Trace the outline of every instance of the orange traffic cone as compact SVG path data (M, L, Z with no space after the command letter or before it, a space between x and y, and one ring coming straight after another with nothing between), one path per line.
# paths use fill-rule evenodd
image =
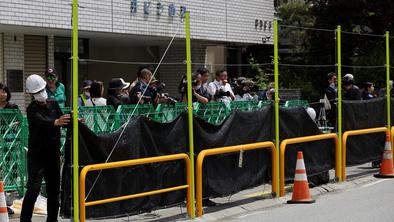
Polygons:
M288 204L303 203L313 203L316 201L311 198L311 196L309 190L309 185L308 183L306 171L303 156L303 152L299 151L297 156L297 160L295 174L293 189L292 200L287 201Z
M3 182L1 180L0 182L0 221L3 222L9 222L7 206L6 205L5 195L4 190Z
M385 148L383 153L383 157L381 163L380 169L380 173L378 174L373 175L378 178L394 178L393 164L392 157L390 140L390 136L388 133L386 136Z

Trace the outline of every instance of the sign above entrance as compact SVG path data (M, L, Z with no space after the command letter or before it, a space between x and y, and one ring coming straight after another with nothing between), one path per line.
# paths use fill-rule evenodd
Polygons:
M142 3L143 14L146 16L152 14L155 10L157 16L162 16L165 9L165 6L161 0L156 1L150 1L144 0L146 1L141 1ZM167 7L168 7L168 16L171 17L175 17L177 14L177 7L175 3L169 3ZM131 4L130 13L134 15L138 13L139 1L137 0L131 0ZM185 16L186 10L186 6L182 5L179 8L179 14L182 18Z

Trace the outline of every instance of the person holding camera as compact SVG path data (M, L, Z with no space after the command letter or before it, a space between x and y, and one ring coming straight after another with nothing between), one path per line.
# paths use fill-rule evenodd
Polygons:
M129 94L131 104L138 104L136 103L145 104L156 104L158 101L158 95L157 90L148 84L150 81L152 77L152 72L148 69L146 68L141 70L142 71L138 73L138 79L136 84L131 90Z
M197 87L202 85L201 84L201 74L197 72L192 74L192 102L199 102L205 104L209 102L209 95L205 94L206 95L202 94L201 86L200 88ZM183 102L187 102L187 78L185 74L182 79L179 87L178 87L181 94L181 101Z
M208 84L208 93L210 94L212 101L230 102L235 99L235 96L232 90L230 85L227 80L228 76L226 70L218 70L216 73L215 77L215 81L212 82Z
M234 88L236 92L235 100L238 101L258 101L258 96L252 93L252 89L254 88L254 82L246 79L245 77L239 77L236 81L236 87Z

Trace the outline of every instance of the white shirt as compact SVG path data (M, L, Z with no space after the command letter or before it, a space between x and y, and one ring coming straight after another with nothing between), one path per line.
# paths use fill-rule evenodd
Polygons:
M208 92L213 100L215 100L214 94L215 95L217 90L222 89L224 93L225 92L230 92L231 95L235 97L233 92L229 83L226 83L224 86L221 81L218 81L216 80L208 84ZM228 97L226 96L221 98L217 101L232 101L231 97Z
M105 98L99 97L101 98L91 98L87 100L86 101L85 106L89 107L98 106L106 106L107 104L107 102Z

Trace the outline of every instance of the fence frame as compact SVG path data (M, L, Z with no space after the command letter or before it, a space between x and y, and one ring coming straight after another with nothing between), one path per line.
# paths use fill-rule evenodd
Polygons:
M389 132L387 127L379 127L375 128L370 128L357 130L353 130L347 131L343 134L342 143L342 178L344 182L346 179L346 154L347 148L346 146L348 137L352 136L369 134L386 132L386 136Z
M280 149L280 161L279 159L280 165L280 197L283 197L285 193L285 162L284 164L285 158L285 152L287 145L294 144L324 140L329 139L333 139L335 143L335 151L336 155L335 162L335 174L337 178L341 181L342 181L341 174L341 167L340 154L339 143L337 134L333 133L328 133L330 134L324 134L309 136L308 136L286 139L281 142Z
M239 151L243 151L261 149L271 148L272 168L272 193L277 194L277 186L279 178L277 172L278 162L276 152L276 148L273 142L259 142L257 143L245 144L232 146L222 147L210 149L206 149L200 152L197 158L196 165L196 201L197 217L203 216L202 199L202 171L204 158L207 156L211 156L221 154L238 152Z
M108 203L130 199L159 194L183 189L187 189L187 211L189 216L192 217L192 184L191 176L190 172L191 167L191 163L190 159L188 155L183 153L179 153L181 154L176 154L144 158L121 161L106 163L94 164L85 166L81 171L80 176L79 202L80 214L80 221L85 222L86 218L86 207L96 205ZM110 169L140 165L162 162L174 161L175 160L185 160L186 180L187 184L175 187L166 188L157 190L140 193L117 197L109 198L105 199L86 202L85 198L85 186L86 176L89 171L95 171L99 170Z

